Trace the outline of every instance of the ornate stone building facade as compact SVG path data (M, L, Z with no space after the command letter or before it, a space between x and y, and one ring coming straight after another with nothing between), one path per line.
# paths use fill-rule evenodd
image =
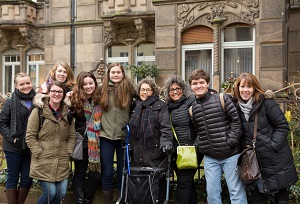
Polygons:
M211 87L220 90L221 84L233 73L233 77L244 71L252 72L258 77L265 88L276 90L284 86L284 82L293 80L299 69L300 59L300 21L300 0L162 0L35 0L0 0L0 45L1 79L0 90L2 94L13 90L13 75L20 71L28 72L34 81L34 85L38 87L44 80L49 70L57 60L62 60L70 63L76 74L83 70L95 70L101 58L108 63L115 61L123 63L124 65L155 64L160 67L160 73L156 80L159 85L163 84L165 77L171 74L179 74L187 81L190 72L197 68L203 68L211 74Z

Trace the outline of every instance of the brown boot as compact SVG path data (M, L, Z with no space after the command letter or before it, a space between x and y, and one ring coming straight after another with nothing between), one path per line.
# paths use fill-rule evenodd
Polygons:
M24 204L28 194L30 190L30 189L19 188L18 194L18 198L17 203L20 204Z
M14 189L7 189L5 190L6 194L7 203L10 204L17 204L17 190L16 188Z
M101 191L103 192L104 202L106 204L112 204L113 202L113 191L111 190L107 191Z

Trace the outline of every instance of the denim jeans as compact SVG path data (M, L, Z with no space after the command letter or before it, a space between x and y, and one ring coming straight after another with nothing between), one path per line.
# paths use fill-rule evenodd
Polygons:
M247 199L246 194L245 187L239 178L237 168L237 163L239 155L238 154L222 160L215 159L204 155L204 168L205 172L207 196L207 200L208 204L222 204L221 197L221 182L222 174L224 174L230 195L231 204L247 204Z
M118 188L120 191L121 187L122 180L123 166L123 161L124 151L122 143L122 140L111 140L104 138L100 138L100 146L101 144L100 153L101 157L102 173L102 190L107 191L112 190L113 188L113 176L114 170L113 166L114 158L114 153L116 149L117 161L117 176Z
M37 202L37 204L49 204L47 203L54 204L60 204L61 202L65 197L68 184L68 179L65 179L59 182L52 182L44 181L40 180L39 182L41 187L42 187L43 193L39 198Z
M22 188L26 189L30 189L32 182L32 178L29 177L30 165L30 159L31 157L29 152L25 154L16 153L8 151L5 151L5 153L7 164L7 174L6 189L12 189L17 188L17 186L19 181L19 177L20 175L20 180L19 187Z

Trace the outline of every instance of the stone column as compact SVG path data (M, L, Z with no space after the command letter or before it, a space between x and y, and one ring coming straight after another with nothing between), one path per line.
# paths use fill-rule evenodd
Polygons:
M214 57L213 74L213 81L212 88L219 92L220 90L220 85L219 87L220 81L220 45L220 39L219 24L214 24L214 42L213 40L214 46L214 54L213 52Z

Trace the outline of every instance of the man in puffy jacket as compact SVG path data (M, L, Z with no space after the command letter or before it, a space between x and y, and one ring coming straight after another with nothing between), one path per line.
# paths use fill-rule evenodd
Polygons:
M189 78L189 83L196 97L196 103L190 109L190 113L195 126L197 135L195 141L195 145L200 152L204 154L204 167L207 186L207 200L208 204L222 204L221 197L221 182L222 174L224 174L230 194L231 204L243 204L247 203L246 192L243 184L239 178L237 168L238 157L241 150L240 142L242 138L242 131L240 119L235 106L230 97L225 94L221 96L217 93L213 94L209 91L209 85L210 77L208 73L201 69L197 69L192 72Z

